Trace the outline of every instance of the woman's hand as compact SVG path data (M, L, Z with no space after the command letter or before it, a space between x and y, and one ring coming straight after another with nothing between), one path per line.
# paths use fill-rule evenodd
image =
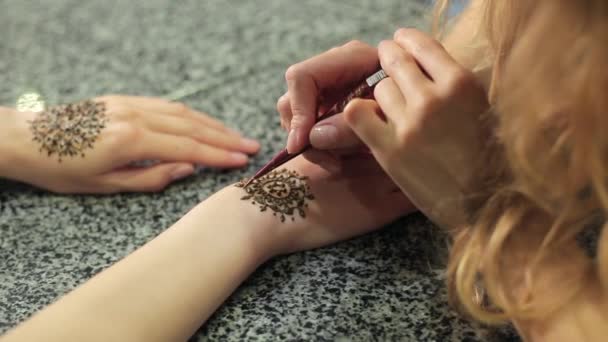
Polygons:
M323 112L329 108L355 84L375 71L379 68L378 55L377 49L358 41L352 41L340 47L335 48L290 67L285 74L288 90L277 102L277 108L281 116L281 126L289 132L287 150L292 153L301 150L308 142L308 136L318 114Z
M139 249L7 333L1 341L78 341L92 337L100 341L185 341L199 328L234 290L245 279L262 263L275 255L318 247L359 235L381 226L412 210L412 206L390 181L370 156L354 155L346 159L324 164L333 166L331 172L301 157L294 159L284 166L288 169L308 178L307 183L315 199L310 201L304 218L299 217L282 221L268 210L263 212L249 201L242 201L245 190L231 185L203 201L171 227Z
M256 153L260 147L257 142L244 138L224 126L221 122L182 104L154 98L123 96L104 96L93 100L105 104L107 122L90 148L83 150L84 156L63 156L59 162L57 154L48 155L47 151L41 151L41 145L33 139L31 122L37 117L37 113L12 111L3 114L0 130L0 176L26 182L58 193L105 193L147 191L159 191L175 180L192 175L196 164L213 167L230 168L245 166L248 159L247 154ZM159 161L148 167L133 166L134 161Z
M393 41L383 41L378 48L381 65L390 77L380 82L375 89L375 100L355 100L345 108L344 119L357 135L369 148L384 169L419 209L435 222L444 226L453 226L464 222L463 200L474 177L474 171L480 161L480 152L484 145L484 133L480 123L480 115L488 109L487 95L472 73L457 63L436 40L419 31L412 29L402 29L396 32Z
M306 182L314 199L306 201L308 205L305 209L305 218L301 218L295 211L293 220L289 217L283 222L279 219L279 215L273 217L271 208L261 213L258 206L247 201L242 204L251 207L248 222L254 230L252 239L257 241L258 249L267 252L266 258L281 254L316 248L361 235L381 227L400 217L413 212L415 208L377 163L371 154L365 152L339 156L313 150L306 158L298 157L285 164L284 168L307 178ZM245 190L234 187L223 190L223 192L237 192L245 196ZM217 210L227 210L226 204Z

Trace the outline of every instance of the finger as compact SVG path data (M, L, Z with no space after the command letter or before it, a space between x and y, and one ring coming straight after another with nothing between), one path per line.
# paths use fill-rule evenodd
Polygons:
M451 75L455 70L459 70L461 67L439 42L428 35L416 29L404 29L397 30L394 36L394 41L411 54L433 80L437 82L441 80L444 75Z
M319 92L314 80L309 74L297 71L289 71L294 69L289 69L286 75L286 81L287 81L292 117L289 123L289 132L287 144L287 149L289 153L295 153L302 149L308 142L308 134L315 122L317 113L317 99Z
M322 95L326 95L326 91L330 91L334 90L341 91L344 86L359 81L378 69L378 53L376 48L359 41L351 41L339 47L331 49L323 53L313 57L295 65L296 69L303 72L313 78L314 82L323 93Z
M255 153L259 150L260 145L257 141L233 135L201 123L179 117L166 116L166 115L149 114L142 117L147 127L152 131L179 136L190 137L201 143L227 150L244 152L251 154Z
M332 49L322 54L290 67L286 73L286 77L292 113L291 128L288 139L287 148L290 153L297 152L308 142L308 134L315 121L318 108L319 98L326 89L341 88L357 81L365 75L377 68L377 53L374 48L359 42L351 42L339 48Z
M154 192L162 190L174 181L187 177L193 174L195 170L193 164L183 163L161 163L153 166L142 168L127 168L111 172L103 176L101 181L106 189L115 189L115 192Z
M228 151L202 143L190 138L149 131L143 134L141 139L137 141L133 160L158 160L166 162L185 162L213 167L227 168L242 167L247 163L248 158L244 153Z
M346 121L343 115L335 115L316 124L311 131L309 137L311 144L314 148L324 150L347 149L360 147L363 145L360 139L353 131Z
M126 103L140 110L145 113L159 113L191 119L196 121L226 132L237 135L241 134L225 126L223 122L208 115L208 114L197 111L189 107L182 103L168 101L161 98L137 96L113 95L110 97L120 99L121 102Z
M289 93L286 93L280 97L277 102L277 111L279 112L280 116L281 123L281 127L287 131L291 130L290 129L292 116L291 105L289 99Z
M383 69L392 79L398 86L401 92L406 99L423 95L427 92L428 88L432 85L432 81L423 73L413 56L407 52L394 41L382 41L378 47L380 61Z
M355 99L349 103L345 109L344 114L346 121L353 130L358 136L373 152L377 151L381 151L385 148L393 135L392 131L386 123L381 118L381 112L380 108L376 102L372 100Z
M407 125L407 119L403 114L404 110L406 107L406 101L400 89L392 78L386 78L379 83L374 90L374 97L377 103L388 120L390 122L396 127L401 127Z

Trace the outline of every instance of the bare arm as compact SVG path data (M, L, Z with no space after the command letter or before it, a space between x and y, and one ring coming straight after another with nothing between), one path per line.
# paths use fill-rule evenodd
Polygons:
M276 196L288 195L298 207L291 213L282 209L274 217L272 207L261 212L261 206L252 204L255 199L241 200L246 193L243 189L231 186L220 191L197 206L174 225L156 238L115 265L109 268L11 331L1 340L5 342L22 341L184 341L196 331L247 276L266 260L278 254L317 247L362 234L391 221L414 209L403 195L394 191L394 185L386 176L365 166L366 162L352 161L363 168L361 172L352 171L354 164L344 167L345 173L335 172L331 173L301 158L295 158L285 167L310 178L298 181L291 178L289 182L276 178L264 189L279 192ZM302 197L305 192L301 182L305 182L314 198ZM281 213L286 213L285 222L281 222ZM300 217L298 209L302 209L305 217Z
M256 217L255 208L238 200L241 195L239 189L230 188L217 194L203 204L197 207L165 232L134 253L94 278L43 311L7 335L3 341L34 341L38 340L55 341L97 340L102 341L184 341L205 321L242 280L271 255L254 234L265 224ZM221 208L222 203L232 203L230 212ZM249 225L244 222L256 222Z

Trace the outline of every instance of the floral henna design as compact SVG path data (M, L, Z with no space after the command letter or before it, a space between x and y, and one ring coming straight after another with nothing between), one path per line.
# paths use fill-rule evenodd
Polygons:
M247 194L240 199L245 200L251 200L252 204L259 205L261 213L270 208L274 216L280 217L281 222L285 222L287 216L294 222L296 213L302 218L306 217L307 200L315 200L307 183L307 177L300 176L294 171L290 171L286 169L273 171L262 177L252 181L249 185L245 186L247 179L241 181L235 185L244 189Z
M106 108L104 103L87 100L81 102L70 104L55 106L37 114L36 118L30 122L30 129L33 135L33 140L40 144L40 151L46 153L49 157L56 154L60 163L63 157L85 156L85 150L92 148L100 133L105 127L108 120L106 114Z

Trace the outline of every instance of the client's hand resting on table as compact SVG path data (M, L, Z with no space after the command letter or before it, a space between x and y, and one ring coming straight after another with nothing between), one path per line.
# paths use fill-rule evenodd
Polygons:
M230 186L220 191L201 203L165 232L144 246L10 332L2 341L93 341L185 341L210 316L242 281L262 263L278 254L319 247L365 233L410 212L415 209L397 189L369 155L354 155L346 159L337 159L330 171L299 157L286 164L285 168L309 179L305 181L314 199L306 199L305 218L290 216L283 222L269 210L261 212L259 206L240 199L248 193L242 188ZM288 184L286 193L278 193L279 197L289 197L292 188Z
M63 193L111 193L125 191L159 191L175 180L183 178L193 173L195 164L229 168L245 166L248 159L247 154L256 153L260 147L257 142L242 137L236 132L230 130L219 121L207 115L191 109L182 104L154 98L123 96L103 96L73 107L57 106L40 113L18 111L0 107L0 176L32 184L53 191ZM131 163L144 160L153 160L161 163L148 167L137 167ZM92 104L103 104L96 107Z

